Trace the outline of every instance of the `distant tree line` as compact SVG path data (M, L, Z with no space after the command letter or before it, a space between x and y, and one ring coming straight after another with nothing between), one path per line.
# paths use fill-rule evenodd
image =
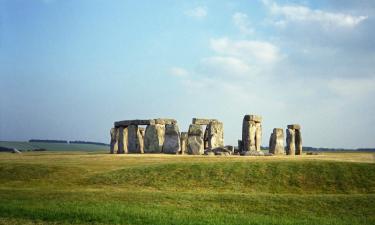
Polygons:
M99 145L108 146L108 144L99 142L82 141L71 141L68 143L73 144L90 144Z
M304 146L303 149L305 151L359 151L372 152L374 151L375 153L375 148L359 148L355 149L341 148L330 148L314 147L310 147Z
M55 140L39 139L30 139L29 142L36 142L51 143L63 143L68 144L68 141L64 140Z
M73 144L92 144L97 145L108 146L108 144L99 142L82 141L74 141L60 140L56 140L40 139L30 139L29 142L50 143L56 143Z

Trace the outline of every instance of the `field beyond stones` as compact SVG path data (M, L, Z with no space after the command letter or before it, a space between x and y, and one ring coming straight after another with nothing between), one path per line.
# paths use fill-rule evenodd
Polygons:
M21 154L0 153L0 224L192 224L351 224L375 224L375 156L371 153L325 153L318 155L258 157L243 157L237 156L221 157L166 155L111 155L103 153L47 152L30 152Z

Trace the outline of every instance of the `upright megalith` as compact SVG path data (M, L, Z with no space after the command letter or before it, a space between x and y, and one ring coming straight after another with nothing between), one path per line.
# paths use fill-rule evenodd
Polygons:
M203 144L204 142L203 148L206 149L213 149L219 147L223 147L224 145L224 140L223 123L219 121L216 119L211 119L193 118L192 120L192 124L202 126L200 125L206 126L205 131L203 135Z
M188 153L194 155L202 155L204 152L203 133L203 131L201 125L195 124L191 124L189 127L188 134L188 138L187 142L188 146Z
M165 130L165 126L161 124L155 124L153 125L149 125L146 127L144 139L144 152L147 153L161 153L164 141Z
M287 145L286 149L288 155L301 155L302 153L302 141L301 130L301 126L297 124L291 124L293 125L288 125L286 130L287 134L287 139L286 137Z
M118 130L118 149L117 153L119 154L123 154L128 153L128 128L126 127L120 127L116 130Z
M260 151L260 148L262 136L262 128L261 123L262 119L261 116L251 115L245 115L243 120L242 133L242 150L245 151Z
M180 144L181 148L180 150L180 154L185 155L183 154L188 154L187 148L187 144L188 134L187 132L181 132L180 137Z
M224 145L224 136L223 123L218 121L212 121L207 125L208 147L210 149L212 149L225 146Z
M117 152L118 150L118 129L116 128L111 128L110 133L111 138L110 143L110 153L113 154Z
M270 138L269 145L269 153L271 153L275 155L283 155L285 154L284 147L284 133L282 128L274 128Z
M139 128L137 125L129 125L127 129L128 129L128 153L143 153L143 137Z
M177 124L169 124L165 125L165 138L162 151L164 152L162 153L173 154L177 154L179 153L181 148L180 141L180 135L179 128Z
M301 126L298 124L292 124L287 126L287 154L289 155L301 155L302 153L302 145ZM289 150L289 154L288 153Z

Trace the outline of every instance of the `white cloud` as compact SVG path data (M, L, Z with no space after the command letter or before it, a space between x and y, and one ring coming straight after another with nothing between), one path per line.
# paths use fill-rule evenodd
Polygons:
M305 6L297 5L285 5L281 6L274 2L266 0L263 0L264 5L267 6L271 13L274 15L283 17L283 19L276 21L276 25L285 25L286 22L313 22L318 23L326 28L333 27L352 28L358 25L369 17L365 16L355 16L348 14L332 12L329 12L321 10L314 10L309 8Z
M198 7L185 11L185 15L198 19L201 19L206 17L207 15L207 10L206 8L202 6L198 6Z
M201 64L204 68L205 72L211 73L209 74L209 76L242 76L249 74L250 70L250 66L245 62L237 58L233 57L214 56L214 57L205 58L201 60Z
M212 49L219 54L240 57L246 60L250 60L255 61L259 63L274 63L282 58L282 57L277 46L276 46L271 43L264 41L242 40L235 41L227 38L221 38L217 39L211 39L210 44Z
M189 72L183 68L177 67L173 67L169 69L169 73L174 76L183 77L185 77L189 75Z
M254 29L252 29L248 18L247 14L241 13L242 12L237 12L232 16L232 20L234 24L240 31L242 33L247 35L252 34L254 33Z
M349 98L360 98L375 92L375 77L371 77L369 78L362 78L352 79L338 78L331 80L328 84L328 86L333 92L342 97Z

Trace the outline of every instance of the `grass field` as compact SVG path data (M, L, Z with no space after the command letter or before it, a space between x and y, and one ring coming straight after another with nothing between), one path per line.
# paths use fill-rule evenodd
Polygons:
M158 155L115 155L81 152L31 152L20 154L0 153L0 224L351 224L375 224L375 156L370 153L326 153L314 156L278 157L242 157L236 156L224 157Z

